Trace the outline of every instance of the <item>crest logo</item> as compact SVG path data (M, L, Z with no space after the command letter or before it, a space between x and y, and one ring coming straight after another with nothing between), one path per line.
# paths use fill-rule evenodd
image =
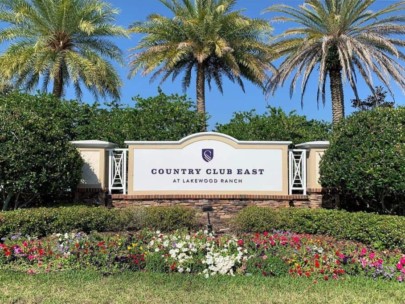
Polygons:
M209 162L214 158L214 150L212 149L202 149L202 157L204 161Z

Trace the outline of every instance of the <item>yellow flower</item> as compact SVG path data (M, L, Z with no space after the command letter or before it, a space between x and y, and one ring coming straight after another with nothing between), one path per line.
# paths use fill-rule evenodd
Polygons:
M133 248L130 246L128 246L127 249L130 250Z

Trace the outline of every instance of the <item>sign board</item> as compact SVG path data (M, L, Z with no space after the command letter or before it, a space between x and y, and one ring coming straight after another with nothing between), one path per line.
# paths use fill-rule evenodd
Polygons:
M289 142L240 142L226 135L210 132L192 135L178 142L126 142L129 146L130 167L129 194L219 194L223 193L230 194L287 194L287 154Z

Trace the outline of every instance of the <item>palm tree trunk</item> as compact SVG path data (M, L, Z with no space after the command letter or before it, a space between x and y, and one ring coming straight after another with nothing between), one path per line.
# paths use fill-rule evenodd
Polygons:
M205 68L203 63L198 63L197 70L197 89L196 87L197 95L197 112L203 114L204 116L206 111L205 106ZM202 127L201 131L204 132L208 129L205 123Z
M63 90L63 74L62 67L60 67L58 74L55 78L54 81L53 91L53 95L59 98L63 97L62 96Z
M333 125L335 125L341 121L345 117L344 108L344 102L343 85L342 81L341 68L337 67L338 68L332 68L329 72L330 82L330 86L332 98L332 117Z

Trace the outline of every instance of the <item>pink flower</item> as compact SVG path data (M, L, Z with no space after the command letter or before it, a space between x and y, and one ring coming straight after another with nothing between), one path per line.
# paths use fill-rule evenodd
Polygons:
M362 256L366 255L367 251L367 249L366 248L362 248L360 255Z
M242 247L244 245L244 241L241 239L240 238L237 242L238 246Z
M402 270L403 269L403 265L400 263L399 262L396 266L396 267L398 270Z
M373 252L372 251L369 255L370 260L371 259L374 259L375 257L375 253Z
M34 275L35 273L36 272L32 269L29 269L27 272L27 274Z
M33 259L35 259L35 256L33 255L29 255L28 258L31 262Z
M400 259L400 263L404 266L405 266L405 255Z

